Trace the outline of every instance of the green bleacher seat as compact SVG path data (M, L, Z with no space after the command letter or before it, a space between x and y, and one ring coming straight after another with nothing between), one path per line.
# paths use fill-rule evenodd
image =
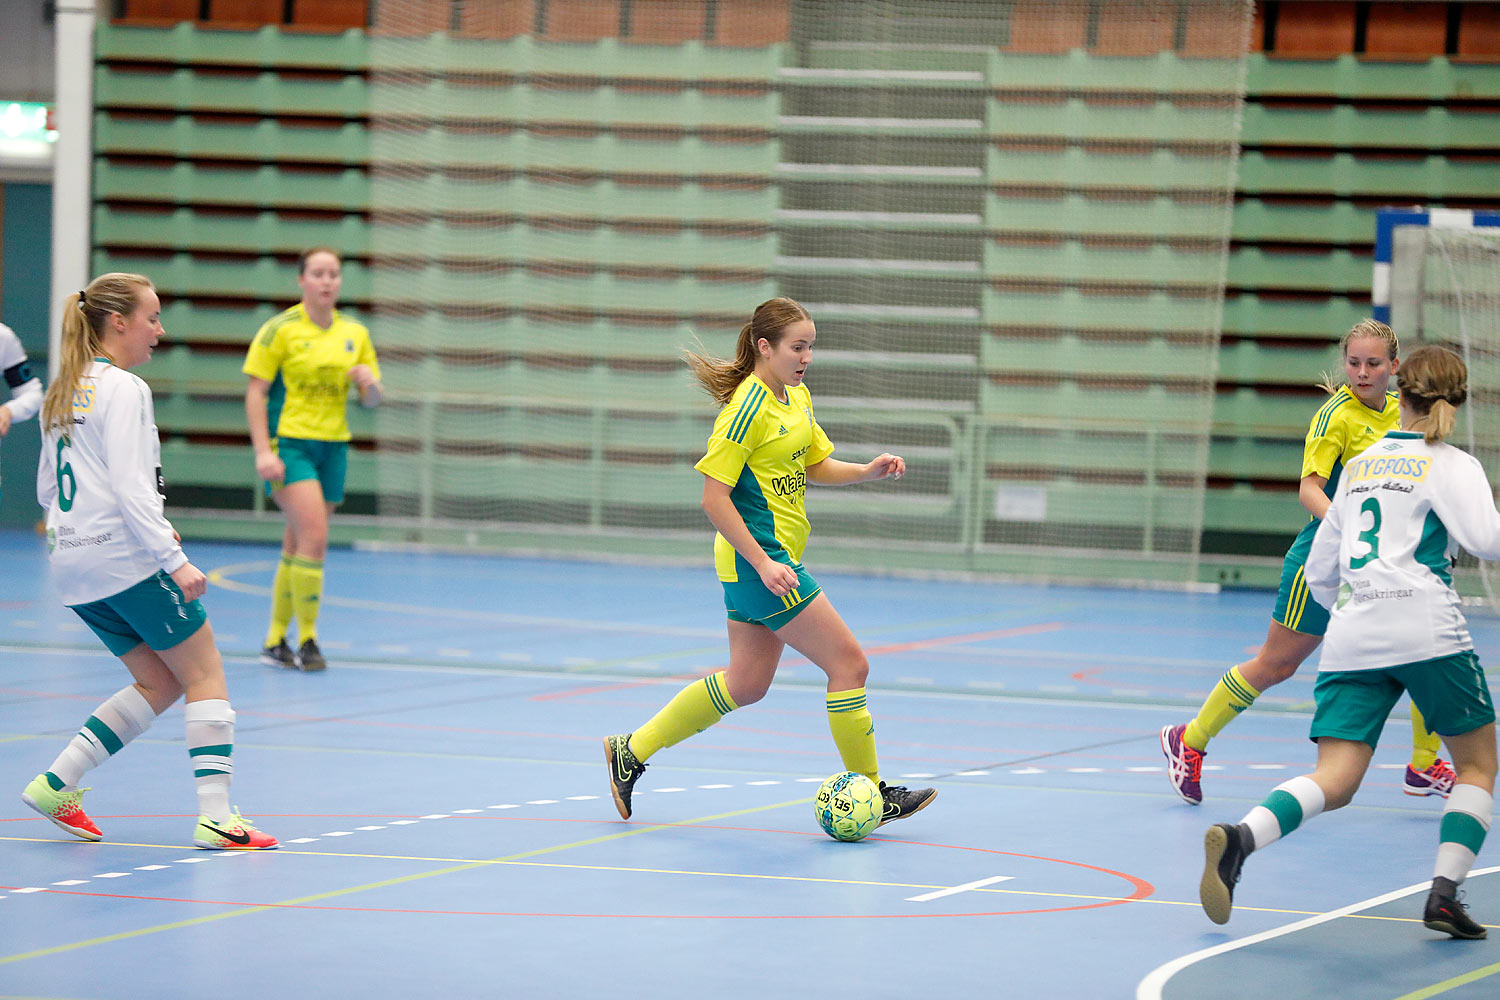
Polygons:
M181 207L166 213L126 205L94 206L94 243L99 246L130 248L158 248L163 250L244 252L247 248L269 254L296 254L311 246L326 245L337 247L345 256L363 257L369 253L369 224L363 217L350 215L332 221L323 219L289 218L270 212L252 214L201 211Z
M1432 101L1446 101L1458 96L1468 99L1493 100L1500 98L1500 64L1453 61L1436 55L1420 62L1367 60L1348 53L1332 59L1301 60L1273 57L1263 53L1248 54L1246 91L1253 98L1320 96L1372 100L1425 98Z
M1249 340L1221 344L1218 353L1218 380L1223 383L1307 386L1318 382L1323 371L1338 365L1337 352L1329 345L1313 342L1295 346L1272 346Z
M1371 206L1329 198L1286 201L1244 197L1234 206L1232 239L1247 243L1274 242L1369 245L1374 239L1376 210Z
M1218 93L1232 95L1238 90L1239 60L1183 58L1168 50L1147 57L1112 57L1095 55L1079 48L1058 54L1029 54L993 49L988 54L987 82L994 89L1012 91L1074 93L1083 89L1106 93L1123 91L1136 93L1183 94Z
M1494 189L1495 165L1491 161L1458 159L1435 154L1417 158L1359 157L1349 152L1271 156L1251 149L1242 155L1238 173L1238 190L1251 194L1301 194L1389 198L1396 204L1406 200L1440 203L1447 199L1492 197Z
M987 192L985 196L985 224L992 232L1049 234L1062 236L1103 235L1149 237L1155 239L1175 238L1218 239L1223 233L1226 214L1232 210L1227 198L1222 203L1174 199L1164 193L1144 199L1119 200L1106 197L1091 197L1079 192L1060 193L1052 198Z
M612 38L587 43L547 42L525 35L510 39L486 40L437 34L417 38L371 37L370 42L370 64L394 69L417 68L426 71L436 68L449 73L495 73L498 66L515 75L685 81L744 81L757 83L771 79L785 57L787 46L775 45L753 48L718 47L692 41L676 46L658 46L628 43Z
M1211 331L1214 309L1203 293L1179 294L1156 290L1141 294L1114 292L1102 287L1085 290L1075 287L1065 287L1055 292L984 288L981 295L983 320L986 324L1066 330L1070 329L1107 331L1130 330L1191 333Z
M187 159L200 158L292 163L301 162L365 165L370 157L368 135L364 123L348 122L332 126L284 123L268 117L252 124L199 120L187 115L176 115L169 123L102 112L95 115L94 152L108 154L172 156Z
M1271 106L1250 102L1245 107L1242 143L1247 146L1271 145L1350 149L1366 147L1433 150L1494 148L1493 121L1489 114L1466 113L1429 105L1397 109L1380 108L1374 109L1345 104L1329 107Z
M1051 337L1006 335L1004 331L991 331L981 342L980 364L985 371L995 374L1030 374L1051 377L1063 372L1079 377L1134 379L1213 380L1214 353L1212 342L1193 343L1153 336L1144 342L1081 337L1070 332Z
M164 297L245 297L273 301L287 296L289 287L295 289L295 274L272 257L232 258L203 257L181 252L165 257L143 256L121 251L109 252L95 251L95 271L119 270L144 274L150 277ZM366 301L372 295L369 273L358 260L344 260L342 295L348 301Z
M759 138L735 142L713 140L689 134L678 137L659 135L624 137L610 133L591 135L550 135L524 131L463 133L433 128L422 138L376 131L371 134L371 157L376 163L410 164L526 171L569 171L602 176L772 178L779 160L779 143L773 139Z
M1065 190L1109 190L1134 189L1158 193L1227 191L1232 175L1232 162L1226 157L1165 149L1107 152L1087 150L1076 145L1057 151L989 148L986 152L986 181L993 185Z
M1360 320L1371 316L1368 299L1335 295L1306 297L1295 296L1279 297L1269 293L1257 294L1245 292L1227 295L1224 303L1223 334L1250 337L1296 337L1328 342L1335 341Z
M640 126L758 130L768 132L777 127L778 95L768 90L737 94L692 86L671 90L640 90L603 83L593 87L550 87L543 84L487 82L484 86L442 77L426 80L396 76L389 82L373 81L369 97L371 114L407 115L418 114L444 120L469 122L480 121L585 125L590 128Z
M1370 289L1373 259L1367 254L1356 254L1346 249L1315 247L1304 250L1268 249L1252 246L1239 246L1230 252L1227 283L1238 288L1358 293Z
M1218 479L1263 480L1278 480L1294 484L1298 480L1303 454L1303 441L1295 438L1265 439L1250 437L1216 437L1211 441L1208 463L1209 476Z
M986 105L986 134L998 138L1023 138L1030 141L1040 137L1076 141L1115 141L1173 143L1203 142L1217 136L1227 141L1236 135L1235 107L1227 101L1205 107L1178 104L1165 99L1139 103L1093 102L1078 96L1038 102L1030 91L1020 100L993 98Z
M1235 390L1218 394L1213 411L1213 425L1215 436L1241 436L1295 440L1304 440L1312 416L1328 397L1320 390L1310 385L1300 391L1264 391L1252 386L1243 386Z
M290 32L268 25L253 31L228 31L203 28L189 21L166 27L127 25L101 20L95 28L95 58L102 62L260 67L265 68L340 69L355 73L363 71L369 66L367 37L362 30L349 30L338 34Z
M364 211L370 205L369 179L363 169L349 168L333 171L281 170L272 165L224 167L179 162L167 167L112 161L99 158L94 172L94 196L97 201L127 200L163 204L241 206L314 210Z
M1204 499L1204 530L1230 533L1261 532L1285 535L1285 546L1289 546L1296 534L1307 521L1307 515L1298 502L1294 491L1257 489L1246 484L1237 484L1231 488L1212 487L1206 491Z
M225 76L184 68L163 72L122 71L100 64L95 69L94 91L95 107L152 110L237 112L260 115L307 115L337 118L362 118L370 112L366 82L358 76L340 75L309 77L262 71L254 74Z
M984 245L984 274L1002 276L1009 281L1107 282L1178 287L1214 287L1221 280L1224 264L1223 252L1217 245L1206 248L1178 248L1160 242L1148 246L1102 247L1079 240L1065 240L1053 245L1039 245L1035 243L1011 244L989 241Z

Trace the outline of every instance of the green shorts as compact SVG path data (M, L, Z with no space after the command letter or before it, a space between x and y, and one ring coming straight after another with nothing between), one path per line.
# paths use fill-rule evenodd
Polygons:
M286 466L282 482L267 482L267 496L282 487L299 481L314 479L319 480L325 502L337 504L343 501L347 468L348 442L320 441L282 437L273 440L273 448Z
M144 643L153 650L170 649L192 636L206 622L206 614L200 600L184 601L182 592L168 574L159 570L154 575L119 593L101 600L71 607L104 643L112 654L119 656Z
M753 567L736 552L735 563L739 580L735 582L722 581L727 618L732 621L762 624L774 631L784 626L804 610L822 589L800 563L788 563L798 574L798 586L785 596L777 596L767 589Z
M1311 597L1304 576L1304 565L1320 521L1314 520L1305 525L1285 555L1273 620L1293 631L1312 636L1322 636L1326 633L1330 613Z
M1495 721L1495 712L1483 669L1473 651L1469 650L1438 658L1379 669L1320 672L1315 685L1316 710L1309 737L1315 741L1324 736L1365 742L1374 748L1388 716L1404 690L1409 692L1430 730L1442 736L1462 735Z

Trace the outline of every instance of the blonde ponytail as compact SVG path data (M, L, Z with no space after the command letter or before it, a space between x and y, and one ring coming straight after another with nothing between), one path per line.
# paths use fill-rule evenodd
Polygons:
M1397 381L1402 401L1417 418L1407 430L1423 432L1425 440L1430 444L1438 443L1451 434L1456 424L1457 408L1467 400L1467 367L1455 352L1429 344L1414 351L1397 371Z
M65 430L71 426L73 397L83 373L93 358L104 355L102 332L105 323L112 312L128 316L137 307L141 291L154 288L149 279L141 275L115 272L99 276L82 291L70 295L66 301L61 326L58 373L48 388L43 401L41 424L43 431L56 427Z

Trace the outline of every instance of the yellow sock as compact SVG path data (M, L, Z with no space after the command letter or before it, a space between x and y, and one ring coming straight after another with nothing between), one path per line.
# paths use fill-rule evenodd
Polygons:
M272 591L271 621L264 645L268 647L274 646L284 639L293 616L293 600L290 581L291 557L283 553L273 580Z
M879 784L878 762L872 717L867 708L865 687L827 693L826 702L830 730L846 770L861 773Z
M1261 692L1248 684L1237 665L1226 672L1202 705L1198 714L1186 727L1182 741L1188 746L1200 751L1205 750L1209 741L1218 734L1231 721L1254 702Z
M289 578L292 601L298 628L298 637L301 642L316 638L316 623L320 607L323 587L323 561L293 556L290 562Z
M659 750L676 744L708 728L738 707L729 696L724 670L689 684L680 691L649 721L635 730L629 741L629 749L643 763Z
M1410 715L1412 727L1412 750L1411 765L1414 770L1423 771L1432 766L1436 760L1441 747L1441 738L1427 729L1424 718L1416 705L1414 701L1410 705Z

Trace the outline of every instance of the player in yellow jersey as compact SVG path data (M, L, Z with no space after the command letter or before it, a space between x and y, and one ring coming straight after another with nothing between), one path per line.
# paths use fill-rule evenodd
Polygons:
M706 454L694 467L705 475L702 506L716 529L715 562L726 600L730 667L690 684L634 733L606 737L604 744L614 800L622 818L630 818L632 789L652 755L708 728L733 709L759 701L768 690L787 644L821 668L828 677L826 704L830 729L846 770L865 774L882 788L884 823L911 815L932 802L936 790L892 786L880 781L872 718L866 706L867 659L853 634L800 561L810 528L804 506L806 484L839 485L902 477L906 467L901 457L885 453L862 465L830 458L834 448L814 417L809 392L802 384L817 331L806 310L789 298L775 298L761 304L739 334L734 361L687 355L699 382L722 407L711 433Z
M1311 515L1285 556L1277 601L1265 643L1251 660L1231 668L1220 680L1190 723L1164 726L1159 737L1173 788L1188 804L1201 804L1201 766L1208 742L1268 688L1291 677L1323 640L1330 613L1310 597L1303 568L1312 540L1335 493L1344 464L1400 424L1396 395L1388 390L1389 381L1399 368L1397 336L1388 325L1368 319L1353 326L1339 342L1346 382L1336 387L1331 376L1322 385L1332 396L1313 416L1305 442L1298 499ZM1438 736L1428 731L1418 708L1412 704L1413 751L1403 785L1406 794L1448 796L1454 781L1453 769L1437 756L1441 743Z
M274 579L271 622L260 658L269 665L315 671L327 665L316 640L316 623L323 590L323 569L331 515L343 498L350 434L346 413L350 385L357 388L362 405L376 407L383 396L378 363L367 329L335 309L342 280L341 258L335 250L320 246L303 253L298 264L302 301L263 324L251 345L242 371L250 377L245 402L256 470L287 519L280 562ZM285 636L295 615L300 643L295 655Z

